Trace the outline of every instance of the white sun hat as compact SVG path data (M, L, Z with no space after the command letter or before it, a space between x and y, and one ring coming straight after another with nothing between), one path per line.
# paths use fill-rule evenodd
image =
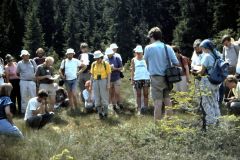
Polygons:
M75 54L75 53L74 49L70 48L68 49L67 50L66 55L71 54L71 53Z
M94 59L96 59L100 58L104 56L100 50L98 50L94 52Z
M117 49L118 47L116 43L112 43L110 46L111 49Z
M141 45L137 45L135 49L133 50L137 53L143 53L143 49Z
M114 54L114 52L111 48L107 48L105 51L105 55L109 55Z
M21 57L24 55L30 55L30 53L26 50L22 50L20 56Z

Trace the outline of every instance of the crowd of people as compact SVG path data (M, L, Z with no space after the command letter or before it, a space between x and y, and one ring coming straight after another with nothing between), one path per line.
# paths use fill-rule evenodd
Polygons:
M98 50L93 53L89 52L89 47L87 43L80 43L80 55L78 57L73 48L66 49L66 56L62 61L58 71L53 68L54 58L50 56L46 57L43 48L37 49L35 58L30 59L30 53L26 50L22 50L20 56L22 60L15 62L15 58L8 54L5 57L5 65L3 61L0 67L0 133L22 137L24 136L19 129L15 126L12 120L12 116L17 114L24 115L24 120L29 127L40 129L54 118L54 112L60 107L67 107L73 111L83 104L86 111L89 112L94 111L98 113L100 119L104 119L108 117L108 110L112 109L119 112L123 107L121 94L120 92L123 75L123 65L121 55L117 52L118 48L117 44L113 43L103 52ZM223 53L217 51L212 41L208 39L202 40L198 39L194 41L193 46L194 51L191 60L182 54L180 46L172 45L174 46L165 45L162 40L162 33L160 28L154 27L147 33L151 43L144 48L138 44L133 50L134 56L131 61L131 82L136 100L136 106L137 114L141 115L145 114L149 107L149 94L152 97L154 106L154 120L158 121L173 114L170 93L172 89L171 85L165 79L166 69L170 67L168 63L168 58L172 66L176 66L182 69L181 80L173 85L176 92L188 92L191 81L191 71L193 75L195 86L199 89L201 96L199 103L206 114L205 118L207 125L214 125L218 123L218 119L221 114L219 106L223 101L232 100L234 96L237 97L239 91L238 82L240 71L239 48L239 43L233 42L229 34L222 37ZM228 71L230 75L220 84L212 84L209 80L208 76L213 70L216 59L216 56L226 61L229 65ZM57 84L56 80L62 83Z

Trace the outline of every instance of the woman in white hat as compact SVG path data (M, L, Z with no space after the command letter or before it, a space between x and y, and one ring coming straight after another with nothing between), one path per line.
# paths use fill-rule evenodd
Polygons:
M148 99L150 83L150 77L145 60L143 58L143 50L141 45L139 45L134 49L136 56L132 59L131 64L132 68L131 75L131 81L132 85L134 85L136 92L137 98L136 100L137 104L138 114L142 114L145 112L146 112L148 105ZM141 98L142 94L141 90L143 89L144 103L145 107L141 107Z
M115 57L114 52L111 48L107 48L105 52L106 57L107 55L106 61L110 64L112 72L111 71L111 76L110 97L110 104L112 104L114 109L118 109L121 107L117 106L117 102L121 101L120 100L120 90L121 80L120 73L122 69L122 63L120 59L116 55Z
M111 68L108 62L103 61L103 57L104 55L100 52L102 51L96 51L95 50L94 55L95 62L92 63L90 72L91 74L91 79L93 86L93 91L95 98L95 105L98 111L98 112L100 119L107 117L108 113L109 96L110 82Z

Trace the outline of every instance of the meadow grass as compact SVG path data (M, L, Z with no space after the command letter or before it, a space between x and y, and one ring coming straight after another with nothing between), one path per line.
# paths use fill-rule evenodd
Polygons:
M146 160L150 159L157 160L190 160L194 159L209 160L230 160L239 159L240 155L239 149L240 147L239 125L240 119L234 116L225 116L221 118L221 122L219 127L210 127L207 132L201 132L200 117L193 112L185 113L181 113L177 112L171 119L166 119L155 124L153 120L152 108L147 115L141 116L137 116L134 110L135 106L134 97L132 92L132 88L128 79L130 73L125 73L125 77L123 81L121 94L124 104L124 112L117 114L111 114L107 120L99 120L98 115L94 113L89 114L80 112L71 113L69 110L63 109L58 111L52 123L48 124L42 130L33 130L26 127L23 118L14 118L14 121L23 133L25 137L23 141L12 138L0 136L0 160L63 160L67 159L86 160L116 160ZM181 101L190 106L184 98L189 98L191 95L178 95L175 100Z

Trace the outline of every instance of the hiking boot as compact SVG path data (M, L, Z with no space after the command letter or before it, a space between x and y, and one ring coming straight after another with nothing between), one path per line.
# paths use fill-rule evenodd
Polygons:
M122 109L124 108L123 105L124 104L119 103L117 104L121 110Z
M113 108L116 113L121 113L121 110L119 106L117 105L113 105Z
M140 112L142 114L146 114L147 110L147 107L141 107Z
M101 119L105 118L104 117L103 113L99 113L99 118Z

